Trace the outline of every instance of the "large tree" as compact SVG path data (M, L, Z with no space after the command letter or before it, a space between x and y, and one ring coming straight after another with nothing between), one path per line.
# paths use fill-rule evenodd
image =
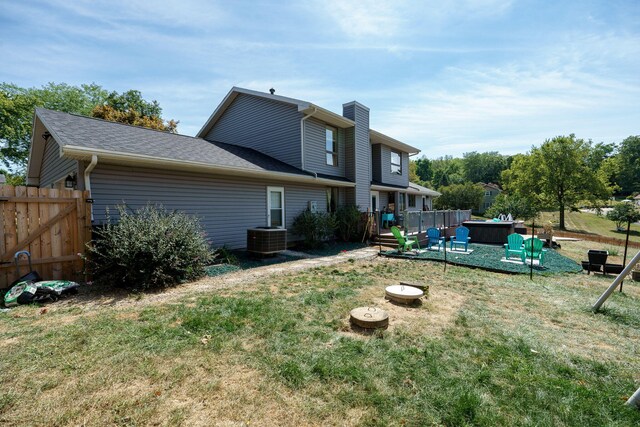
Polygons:
M616 154L614 164L617 184L620 186L620 192L625 195L640 191L640 135L628 137L620 143L617 155Z
M449 156L445 156L431 161L432 177L431 183L433 188L437 188L454 184L462 184L464 181L462 159Z
M176 132L177 128L178 122L174 120L170 120L165 124L161 116L162 110L159 104L156 100L149 102L143 99L141 93L136 90L130 90L121 94L114 91L109 94L104 102L94 107L91 113L93 117L133 125L140 126L163 131Z
M419 180L424 183L431 182L433 177L433 173L431 163L431 161L423 155L422 157L416 160L411 162L415 165L415 172Z
M12 183L20 183L28 158L35 107L42 107L59 111L97 117L164 130L175 131L177 122L171 120L165 125L161 118L161 109L157 101L146 102L138 91L132 90L120 94L104 90L101 86L94 84L75 86L64 84L50 83L41 87L23 88L14 84L3 82L0 86L0 167L0 173L4 173Z
M479 153L474 151L463 154L463 172L465 180L476 183L480 182L487 183L501 183L501 172L507 168L507 157L502 155L495 151Z
M594 203L609 196L611 191L604 174L590 167L589 160L592 150L591 143L577 138L572 134L568 136L559 136L546 141L539 147L534 147L529 154L515 156L510 168L502 173L504 189L512 193L535 200L542 206L558 209L560 213L560 229L565 229L565 209L573 207L580 201L588 201Z
M65 84L50 83L39 88L23 88L14 84L2 82L0 86L0 159L4 167L10 172L20 172L26 164L29 150L34 111L36 107L44 107L59 111L89 115L93 107L106 99L107 93L100 86L93 84L76 87Z
M477 209L481 202L484 194L484 190L482 186L469 182L462 184L454 184L447 186L441 186L438 190L441 194L434 202L435 207L439 209Z
M615 205L613 209L606 214L607 219L614 221L616 225L616 229L623 232L625 223L632 223L640 221L640 210L632 203L626 202Z

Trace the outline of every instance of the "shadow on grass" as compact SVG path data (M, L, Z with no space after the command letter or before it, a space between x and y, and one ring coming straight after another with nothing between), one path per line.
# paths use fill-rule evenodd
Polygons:
M597 315L601 315L608 320L614 323L631 327L640 328L640 318L637 313L629 310L622 309L615 307L603 307L595 313Z

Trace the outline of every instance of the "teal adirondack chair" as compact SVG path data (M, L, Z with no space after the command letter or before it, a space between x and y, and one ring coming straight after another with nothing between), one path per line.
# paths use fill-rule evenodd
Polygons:
M420 249L419 243L416 236L411 238L403 236L400 230L396 226L392 226L391 231L393 235L398 241L398 251L402 251L411 250L413 245L417 245L417 249Z
M444 247L445 245L445 238L440 236L440 232L436 227L431 227L426 230L427 240L427 249L430 249L433 245L437 245L439 251L441 246Z
M508 243L504 244L505 252L505 259L508 260L511 255L515 255L521 259L524 250L523 247L523 243L524 239L521 235L517 233L513 233L508 236Z
M455 246L463 245L465 253L468 249L468 244L470 239L469 236L469 228L462 226L458 226L456 230L455 236L451 236L450 241L450 249L453 250Z
M543 241L537 238L529 238L523 241L523 251L521 255L521 259L525 264L527 259L539 259L539 265L542 266L544 262L544 255L547 251L543 247ZM533 239L533 244L531 243Z

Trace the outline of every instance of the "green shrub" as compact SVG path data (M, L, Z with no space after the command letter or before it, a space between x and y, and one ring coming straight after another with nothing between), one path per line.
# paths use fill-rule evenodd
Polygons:
M303 246L310 248L316 247L322 242L330 239L334 237L336 228L336 221L333 215L326 213L316 213L306 210L296 217L294 220L292 228L293 233L304 238Z
M148 205L132 213L128 212L123 206L118 206L119 222L115 222L110 218L105 226L95 231L97 237L88 251L89 268L95 281L138 290L167 287L185 281L196 279L204 275L204 268L213 258L198 219L182 213Z
M225 246L218 248L213 251L212 260L215 264L220 264L239 265L239 259L230 249Z
M506 215L510 213L514 219L528 220L537 216L539 210L535 202L531 199L515 194L507 194L503 192L498 195L489 209L485 211L484 217L495 218L502 214Z
M358 241L358 231L361 227L362 223L362 214L360 211L358 206L354 205L347 205L345 206L340 206L335 213L337 230L338 236L344 241Z

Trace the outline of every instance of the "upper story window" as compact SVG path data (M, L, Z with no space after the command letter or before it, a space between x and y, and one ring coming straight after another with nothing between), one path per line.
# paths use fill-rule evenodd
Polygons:
M334 128L326 127L326 164L332 166L338 166L338 153L337 130Z
M485 196L491 196L492 194L493 193L489 190L486 190L485 192Z
M397 174L402 175L401 157L400 153L392 151L391 152L391 173L393 174Z

